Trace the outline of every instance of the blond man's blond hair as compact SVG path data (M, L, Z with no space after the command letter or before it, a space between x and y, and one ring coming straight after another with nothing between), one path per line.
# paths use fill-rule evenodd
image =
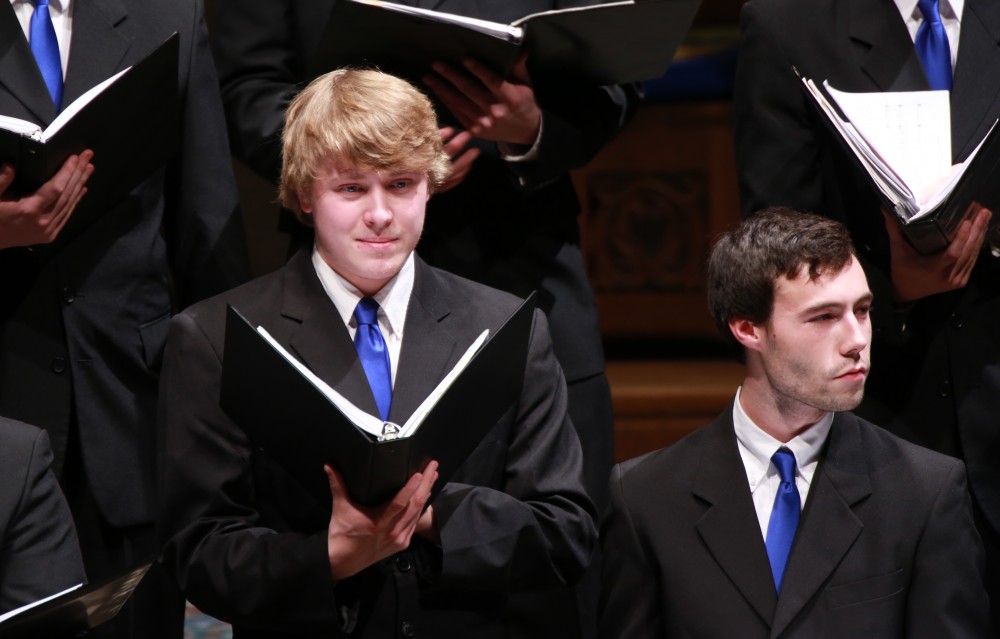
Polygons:
M357 69L339 69L317 77L294 99L288 108L282 138L282 166L279 194L282 205L296 213L299 220L311 225L311 218L301 211L299 195L308 193L321 171L333 164L339 167L391 172L418 172L427 174L432 190L441 186L451 170L449 157L444 151L433 106L426 96L405 80L375 70Z

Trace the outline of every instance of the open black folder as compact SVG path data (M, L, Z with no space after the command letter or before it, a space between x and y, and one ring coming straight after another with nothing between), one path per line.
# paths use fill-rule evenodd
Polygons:
M988 237L997 251L995 239L1000 218L1000 141L999 125L995 123L958 172L954 173L929 202L921 202L917 186L908 184L884 158L882 153L852 122L836 99L837 91L824 82L816 82L800 75L803 87L849 158L866 174L882 203L898 221L908 242L920 253L931 254L945 249L953 238L963 220L971 218L981 205L994 212ZM907 135L920 136L920 130L910 130ZM893 126L906 126L906 122L896 122Z
M152 559L125 572L93 583L71 589L53 597L6 614L0 624L0 639L29 639L70 637L76 633L96 627L115 617L151 566Z
M508 25L375 0L338 0L334 5L314 65L315 75L343 66L369 65L416 80L429 71L431 61L461 62L464 57L476 58L506 77L520 56L526 54L531 76L598 85L625 83L658 77L666 71L699 6L698 0L631 0L574 8L552 10L529 15Z
M327 464L339 470L354 501L368 506L386 502L432 459L439 461L439 476L434 495L498 421L515 404L521 392L534 309L533 293L481 346L443 394L435 402L411 436L381 441L352 421L320 388L306 377L258 332L237 310L230 306L227 315L220 406L246 432L254 444L275 460L321 504L331 503L328 481L322 467Z
M58 171L69 156L90 149L94 151L94 172L87 184L88 192L80 202L63 231L72 234L90 224L101 212L110 208L123 198L139 183L165 162L176 147L179 127L177 86L179 37L175 32L142 60L93 89L65 107L60 115L44 131L30 122L8 118L0 123L0 163L9 163L15 168L15 180L9 194L22 195L35 191Z

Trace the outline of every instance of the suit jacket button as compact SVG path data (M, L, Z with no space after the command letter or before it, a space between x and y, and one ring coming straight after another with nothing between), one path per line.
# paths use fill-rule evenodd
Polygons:
M400 630L402 636L407 637L414 637L415 633L414 629L411 623L405 621L401 623Z
M407 557L403 556L398 556L395 560L396 567L399 571L404 573L408 572L412 569L412 565L410 561Z
M65 372L66 368L66 362L65 358L61 357L55 357L52 361L51 366L51 370L57 374L61 374Z
M75 300L75 291L71 288L67 287L62 289L62 299L64 303L68 305L72 304Z

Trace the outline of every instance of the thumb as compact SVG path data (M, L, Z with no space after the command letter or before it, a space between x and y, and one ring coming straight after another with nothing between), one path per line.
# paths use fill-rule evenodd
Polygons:
M12 183L14 178L14 169L10 164L4 163L0 169L0 195L2 195Z
M330 466L325 464L324 469L327 474L331 495L334 500L345 497L346 491L344 483L339 473Z

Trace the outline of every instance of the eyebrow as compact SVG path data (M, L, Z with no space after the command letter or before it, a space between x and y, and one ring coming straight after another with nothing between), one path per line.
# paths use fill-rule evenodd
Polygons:
M808 315L826 310L841 309L847 305L837 302L822 302L820 303L802 310L800 313L804 315ZM874 297L873 293L870 290L867 294L862 296L849 305L852 307L862 303L870 303Z

